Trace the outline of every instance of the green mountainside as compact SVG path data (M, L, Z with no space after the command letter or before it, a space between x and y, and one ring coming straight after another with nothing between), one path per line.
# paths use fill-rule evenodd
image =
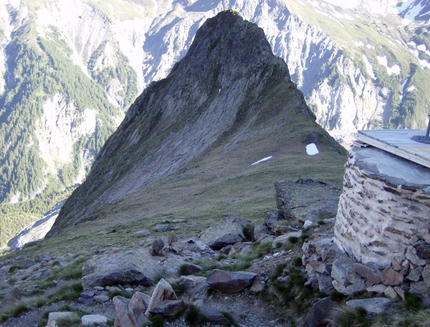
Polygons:
M307 1L284 0L222 1L195 0L185 3L174 0L153 1L143 0L86 0L79 3L71 0L24 0L0 5L0 63L0 115L0 247L24 227L39 218L54 205L67 197L84 179L103 144L115 130L138 94L154 81L164 78L187 52L198 28L209 17L229 8L237 9L243 17L263 28L274 53L286 61L293 81L298 84L317 120L336 140L347 143L354 130L372 128L425 128L430 107L430 54L428 5L422 0L396 4L391 0L383 12L373 12L364 0L355 7L330 4L331 0Z

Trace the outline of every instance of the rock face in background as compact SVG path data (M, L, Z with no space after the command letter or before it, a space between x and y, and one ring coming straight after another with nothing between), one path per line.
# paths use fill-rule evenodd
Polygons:
M274 56L262 29L243 19L236 11L225 11L210 19L199 29L186 56L176 64L167 78L151 84L138 98L128 112L123 122L106 143L95 162L87 179L66 202L49 235L57 234L62 228L87 220L98 219L96 211L107 205L125 198L131 194L141 192L149 185L179 172L193 171L192 160L205 160L227 162L232 158L239 159L238 165L228 176L242 175L244 160L253 155L251 150L264 148L265 152L279 151L288 143L292 148L289 153L294 154L293 145L299 146L298 152L305 158L304 149L308 135L312 135L322 152L333 151L336 157L342 155L343 150L315 121L315 117L306 105L303 96L291 80L287 66L283 60Z
M346 2L340 8L338 1L327 0L320 2L287 0L282 2L259 0L214 1L198 0L185 3L174 0L163 1L162 6L153 1L140 5L133 1L112 2L67 0L57 2L23 0L0 3L0 76L0 102L5 110L1 114L0 140L4 140L0 157L1 172L0 177L0 196L2 232L2 237L9 239L25 226L37 219L53 205L67 196L74 187L83 180L102 145L119 123L138 93L152 82L165 77L176 62L186 54L198 28L208 18L229 7L238 10L244 18L262 27L275 54L287 62L293 80L303 92L319 123L338 140L348 144L349 137L355 130L385 126L390 122L396 127L414 127L425 124L429 79L429 44L425 23L428 19L428 4L420 0L399 4L394 0ZM31 200L38 202L30 204L34 215L28 212L14 224L9 224L10 212L24 212L20 205ZM29 99L31 106L21 100ZM27 79L19 79L24 73Z
M417 247L421 247L423 243L430 245L430 222L428 214L430 209L430 169L421 166L374 148L354 148L351 151L346 167L343 192L340 197L338 212L334 229L337 243L360 262L376 264L382 268L390 266L394 260L401 262L407 259L415 265L420 266L430 263L430 257L421 257L417 255Z

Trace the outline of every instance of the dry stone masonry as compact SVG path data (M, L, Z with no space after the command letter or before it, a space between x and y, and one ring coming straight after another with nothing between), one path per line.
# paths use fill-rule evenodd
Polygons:
M387 292L386 286L392 288L391 296L400 295L399 287L407 288L426 297L430 297L430 169L424 167L372 147L365 148L353 147L350 152L345 172L343 191L340 197L334 232L334 242L352 258L370 268L359 270L354 265L353 273L366 277L364 284L352 278L352 273L346 272L342 288L342 277L335 278L333 285L339 290L353 284L358 288L376 290ZM342 263L338 262L332 266L331 277ZM376 284L382 285L377 288Z

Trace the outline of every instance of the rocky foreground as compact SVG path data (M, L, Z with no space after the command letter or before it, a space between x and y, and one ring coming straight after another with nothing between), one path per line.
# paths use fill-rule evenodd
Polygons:
M234 216L227 217L197 237L178 238L173 231L162 236L157 230L164 230L160 224L153 230L136 230L133 235L137 244L133 250L108 247L104 250L86 251L80 254L67 254L56 257L49 253L41 253L32 258L19 255L0 262L0 293L2 297L0 308L2 326L163 326L235 325L241 326L341 326L343 319L348 318L351 323L365 321L367 325L384 326L408 321L402 303L409 307L413 301L423 305L418 296L409 293L400 282L413 277L414 270L392 267L384 271L355 262L337 247L333 241L333 210L337 205L338 190L323 183L300 178L297 182L283 181L275 183L278 209L268 213L263 224L254 227L245 219ZM301 223L299 218L305 212L312 212L313 219ZM324 194L324 201L315 200L316 194ZM309 196L302 197L305 190Z

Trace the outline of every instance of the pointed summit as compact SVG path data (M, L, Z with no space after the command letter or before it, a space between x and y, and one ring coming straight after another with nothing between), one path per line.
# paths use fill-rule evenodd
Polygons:
M260 214L254 207L253 197L272 197L273 182L287 173L286 164L289 159L308 161L305 149L306 142L315 142L322 154L312 159L318 166L324 160L335 161L341 177L344 159L332 138L315 123L315 117L306 104L302 94L291 81L287 66L283 60L274 56L261 28L254 24L244 20L235 11L225 11L206 21L198 31L186 56L174 66L171 72L165 79L152 83L136 100L129 110L123 122L102 148L86 180L66 202L49 235L57 234L65 227L104 218L104 226L117 223L126 217L132 220L180 212L186 217L208 215L204 208L210 208L212 219L227 212L235 214L235 207L227 208L217 211L220 201L247 202L239 209L254 215ZM257 173L260 168L256 164L249 173L251 163L269 155L275 157L271 161L272 176ZM242 187L244 193L251 183L264 184L265 193L250 192L246 196L237 194L236 190ZM205 194L198 198L194 194ZM267 208L272 205L268 199Z

